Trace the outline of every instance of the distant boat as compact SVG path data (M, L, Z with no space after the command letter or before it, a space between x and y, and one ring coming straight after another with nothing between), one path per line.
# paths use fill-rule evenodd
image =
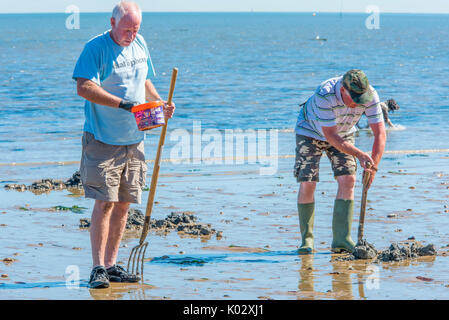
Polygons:
M327 38L320 38L320 36L318 35L313 39L311 40L322 41L327 41Z

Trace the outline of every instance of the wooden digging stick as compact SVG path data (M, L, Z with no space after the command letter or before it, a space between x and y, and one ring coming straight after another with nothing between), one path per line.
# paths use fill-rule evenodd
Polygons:
M166 131L167 133L168 118L165 118L165 124L162 128L158 146L157 155L154 164L153 172L151 182L149 195L147 203L145 218L144 226L142 232L140 240L140 245L144 242L148 233L150 219L154 202L155 194L158 178L160 166L162 151L165 141ZM178 69L174 68L172 72L171 84L168 97L167 104L171 106L177 77Z
M359 221L358 236L358 243L360 243L363 238L364 228L365 215L366 209L367 197L368 189L368 185L370 178L371 175L369 171L365 170L364 169L363 176L363 187L361 203L360 217Z

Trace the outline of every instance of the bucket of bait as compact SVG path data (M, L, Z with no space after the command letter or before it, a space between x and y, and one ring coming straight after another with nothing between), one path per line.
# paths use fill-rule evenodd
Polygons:
M151 129L165 125L165 121L163 109L164 103L163 101L155 101L135 106L131 110L135 117L136 123L140 131L152 130Z

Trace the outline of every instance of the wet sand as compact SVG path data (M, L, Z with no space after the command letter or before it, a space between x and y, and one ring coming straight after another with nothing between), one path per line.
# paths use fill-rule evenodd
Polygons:
M91 267L91 256L88 230L78 228L80 219L90 217L93 201L65 190L36 195L28 191L22 192L4 190L4 185L8 183L30 184L43 178L66 180L78 169L75 165L22 168L5 166L0 168L2 180L0 184L0 225L2 245L0 249L0 299L321 299L447 299L449 295L449 276L447 272L449 249L449 238L447 230L449 223L449 175L448 152L414 156L403 154L387 154L377 175L375 185L369 190L364 237L378 249L387 249L392 242L403 242L413 237L424 245L432 243L437 247L438 255L399 262L373 263L369 260L351 261L332 261L338 256L330 253L332 210L336 187L327 158L322 160L320 180L316 191L315 246L317 251L314 255L302 256L296 253L300 240L296 203L298 186L292 176L292 158L279 159L279 172L272 176L259 176L257 165L213 166L163 164L152 218L162 219L172 212L192 211L203 222L222 232L222 238L185 237L173 231L165 235L150 232L143 284L114 284L108 289L90 290L86 287ZM137 238L130 237L123 240L118 260L126 264L131 248L139 243ZM357 185L352 237L356 238L361 191L361 175L359 171ZM87 208L78 213L67 210L49 210L56 206ZM144 211L148 192L143 193L143 204L131 206ZM79 288L74 280L78 269L80 279Z

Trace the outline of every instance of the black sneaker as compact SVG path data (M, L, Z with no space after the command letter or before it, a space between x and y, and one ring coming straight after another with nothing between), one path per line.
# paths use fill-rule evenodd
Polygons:
M104 267L102 266L98 266L94 268L93 269L90 276L89 284L89 288L97 289L102 288L108 288L110 284L109 281L108 273Z
M109 278L111 282L126 282L133 283L138 282L141 278L136 275L128 273L124 268L116 264L116 265L113 266L107 269L107 271Z

